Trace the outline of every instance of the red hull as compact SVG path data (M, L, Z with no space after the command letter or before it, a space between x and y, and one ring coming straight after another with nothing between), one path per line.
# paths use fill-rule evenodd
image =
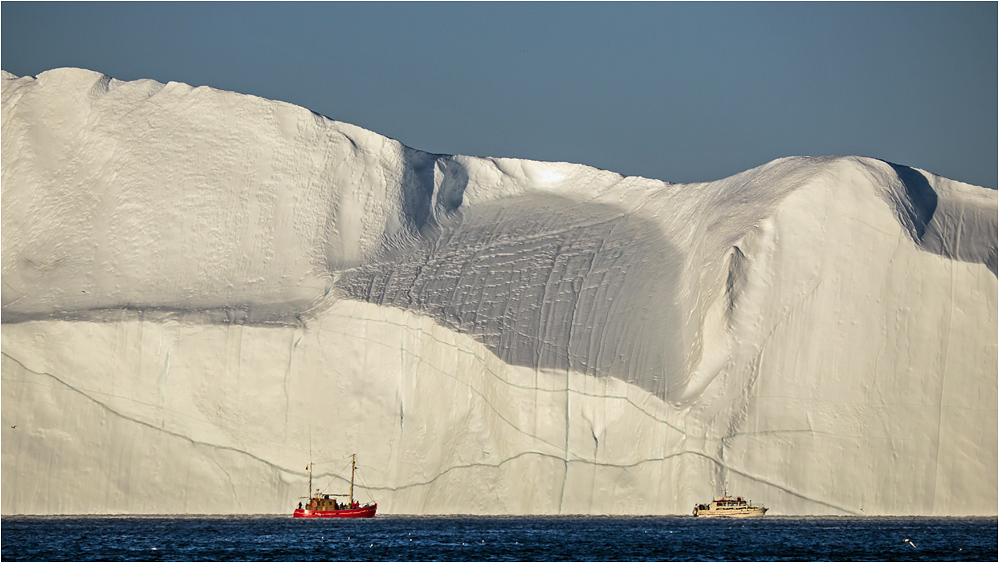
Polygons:
M353 509L329 510L318 510L296 509L293 514L293 518L370 518L375 516L377 507L377 503L368 505Z

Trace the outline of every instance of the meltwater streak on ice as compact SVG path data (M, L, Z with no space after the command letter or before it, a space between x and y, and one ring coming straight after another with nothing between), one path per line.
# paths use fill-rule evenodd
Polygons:
M785 158L713 183L677 185L570 164L430 154L286 103L177 83L123 82L81 69L56 69L33 78L3 74L2 189L3 513L287 512L303 493L310 447L328 479L343 479L338 463L355 451L382 512L391 513L683 513L726 488L770 505L776 513L995 514L997 490L996 192L873 159L854 157Z

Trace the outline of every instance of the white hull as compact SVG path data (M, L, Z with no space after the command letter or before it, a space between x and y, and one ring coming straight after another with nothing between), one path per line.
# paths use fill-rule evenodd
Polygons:
M756 517L763 516L768 509L757 507L745 509L711 510L695 510L694 515L698 517L733 517L737 518Z
M741 497L735 498L729 496L726 494L719 498L707 504L699 504L694 507L693 514L696 517L734 517L739 518L763 516L767 512L768 508L761 506L755 506Z

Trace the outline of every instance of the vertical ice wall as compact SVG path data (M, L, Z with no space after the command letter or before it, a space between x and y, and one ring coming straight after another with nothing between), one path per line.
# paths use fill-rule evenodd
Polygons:
M60 69L32 78L3 75L2 512L10 513L204 513L287 512L304 493L310 449L321 486L342 487L349 453L359 454L362 498L377 499L381 511L400 513L683 513L724 488L766 503L776 513L996 514L997 466L996 192L876 160L852 157L783 159L711 184L675 185L570 164L431 155L287 104L175 83L119 82L88 70Z

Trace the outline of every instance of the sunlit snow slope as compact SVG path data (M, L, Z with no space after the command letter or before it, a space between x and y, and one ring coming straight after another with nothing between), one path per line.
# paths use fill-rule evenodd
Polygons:
M177 83L121 82L85 69L58 69L33 77L2 76L2 513L288 513L306 491L310 454L320 487L343 490L351 452L358 454L361 500L376 499L382 513L683 513L724 489L765 504L778 514L997 514L997 193L911 168L861 157L785 158L713 183L678 185L563 163L429 154L286 103Z

